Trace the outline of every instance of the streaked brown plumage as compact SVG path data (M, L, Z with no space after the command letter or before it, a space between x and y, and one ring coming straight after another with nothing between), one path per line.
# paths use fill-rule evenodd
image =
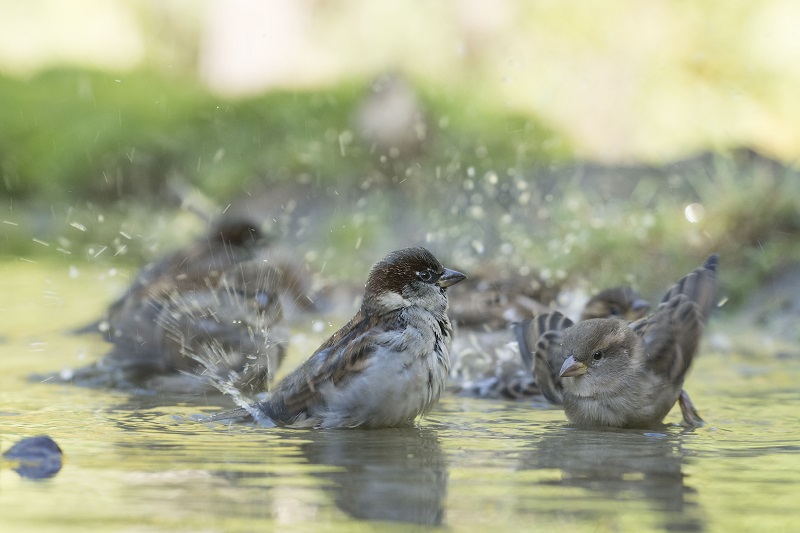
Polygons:
M508 331L508 322L495 325L503 318L496 313L488 313L488 323L467 328L458 327L454 345L453 371L456 393L482 397L498 397L514 399L525 399L543 394L548 394L553 388L544 382L540 385L534 378L532 371L534 363L533 351L541 334L547 331L545 324L539 324L532 316L541 316L548 309L538 303L539 314L534 306L509 306L508 303L520 300L513 295L500 299L503 310L516 309L515 318L511 326L519 347L518 353L505 345L513 340ZM600 292L589 299L582 312L582 318L622 316L632 320L643 317L650 305L634 290L628 287L615 287ZM511 283L492 285L499 294L507 294L500 287L509 288ZM551 381L558 379L557 374L552 377L548 375ZM506 310L506 319L510 319L510 313ZM559 313L555 313L559 317L568 320Z
M126 309L134 308L143 300L155 297L165 298L176 291L203 291L215 287L223 272L237 263L255 258L264 243L264 238L255 223L245 218L227 216L211 225L207 234L197 239L189 245L171 252L144 266L137 274L124 294L110 305L101 320L75 330L76 333L108 332L109 328L113 323L126 320Z
M593 318L606 318L617 317L632 322L645 316L650 308L650 303L642 298L638 292L627 286L619 286L603 290L591 297L585 305L579 320L585 320Z
M499 277L483 276L471 277L455 289L450 296L450 318L458 328L469 328L481 331L492 331L506 328L509 323L521 321L547 311L558 293L558 289L547 285L535 274Z
M463 274L442 267L433 255L423 248L410 248L391 253L372 268L366 284L361 308L351 320L325 342L299 367L279 382L264 401L254 404L247 403L229 383L216 381L216 385L242 403L243 408L213 419L254 419L260 423L300 427L340 428L345 427L388 427L406 425L427 412L436 404L444 387L449 367L449 353L452 330L447 314L446 288L466 279Z
M668 291L654 313L629 325L626 321L612 318L586 320L570 326L558 321L553 323L562 340L560 354L553 335L550 341L537 345L536 358L548 362L548 370L563 357L559 373L564 409L570 421L578 426L644 428L658 426L677 401L680 405L686 422L693 425L703 423L682 387L716 297L718 257L712 254L703 265L682 278Z
M234 374L239 388L254 392L266 390L268 382L284 356L287 333L282 322L282 312L277 286L279 275L272 267L258 260L241 262L225 271L214 287L197 290L174 290L166 295L158 294L127 300L110 324L108 335L114 348L99 361L65 376L75 384L126 389L140 389L169 393L184 393L214 390L205 379L194 374L200 369L208 371L192 358L192 354L201 353L214 362L215 371L229 377Z
M279 290L284 313L290 316L298 312L315 311L315 306L311 286L311 276L306 265L284 252L268 248L269 238L262 233L255 222L246 217L227 215L212 223L207 233L186 246L168 253L144 266L138 273L124 294L111 304L99 321L77 329L76 333L102 332L107 336L110 329L116 324L130 319L126 315L130 310L139 308L144 300L155 298L166 298L175 293L186 293L213 289L223 274L233 266L249 260L263 259L274 268L275 286Z

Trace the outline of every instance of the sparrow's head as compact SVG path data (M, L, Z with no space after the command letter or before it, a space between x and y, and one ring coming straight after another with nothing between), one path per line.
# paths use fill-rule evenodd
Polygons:
M643 317L650 308L650 303L642 298L636 290L626 286L620 286L601 291L592 297L586 304L581 316L581 320L596 318L620 318L631 322Z
M467 278L464 274L443 267L429 251L421 247L396 250L374 265L368 277L365 288L364 305L367 312L380 313L411 306L419 306L431 311L444 312L447 306L446 288Z
M614 319L591 319L579 322L564 330L562 338L563 353L568 355L559 373L565 389L579 396L594 396L600 393L613 391L626 382L631 370L635 367L641 352L641 338L630 328L624 320Z
M219 283L219 290L237 303L237 305L256 313L263 318L268 318L276 321L282 319L282 308L279 295L280 274L278 270L260 260L251 260L236 264L225 272Z
M222 242L230 246L241 246L246 247L258 244L264 237L258 225L246 218L231 216L218 220L212 227L209 232L209 239Z

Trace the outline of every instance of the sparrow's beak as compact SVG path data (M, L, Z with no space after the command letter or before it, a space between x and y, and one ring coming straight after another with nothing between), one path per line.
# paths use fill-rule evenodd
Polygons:
M576 361L573 356L569 356L566 360L562 366L559 376L563 378L564 377L574 377L582 375L587 372L587 367L584 363Z
M466 279L466 276L460 272L444 268L444 273L440 277L436 283L439 287L444 288L454 285Z

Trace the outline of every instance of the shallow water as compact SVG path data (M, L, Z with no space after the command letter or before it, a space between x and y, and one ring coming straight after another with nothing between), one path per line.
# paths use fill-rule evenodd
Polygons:
M416 428L364 431L289 430L197 423L191 417L227 406L225 399L139 396L27 381L27 375L82 364L101 356L107 346L98 338L63 335L64 330L91 320L127 283L123 271L114 275L93 267L70 268L68 262L47 265L11 260L0 265L0 449L5 450L20 438L47 433L65 450L64 468L52 479L33 481L19 477L7 463L0 468L0 530L11 531L121 530L130 531L362 531L448 528L457 531L560 529L578 531L706 530L710 531L795 530L800 522L800 413L800 357L770 354L718 353L707 346L685 385L709 425L691 432L672 425L662 432L577 430L567 427L562 412L539 405L448 397ZM316 339L297 337L289 367L315 346ZM723 330L725 324L712 324L708 337Z

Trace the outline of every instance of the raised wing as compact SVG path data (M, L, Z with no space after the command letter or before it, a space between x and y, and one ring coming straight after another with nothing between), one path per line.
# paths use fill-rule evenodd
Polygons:
M532 319L515 324L513 328L520 348L520 353L524 364L533 374L534 380L540 391L550 403L562 404L561 380L558 374L565 358L561 349L561 334L564 329L573 325L572 321L558 311L546 314L538 315Z

